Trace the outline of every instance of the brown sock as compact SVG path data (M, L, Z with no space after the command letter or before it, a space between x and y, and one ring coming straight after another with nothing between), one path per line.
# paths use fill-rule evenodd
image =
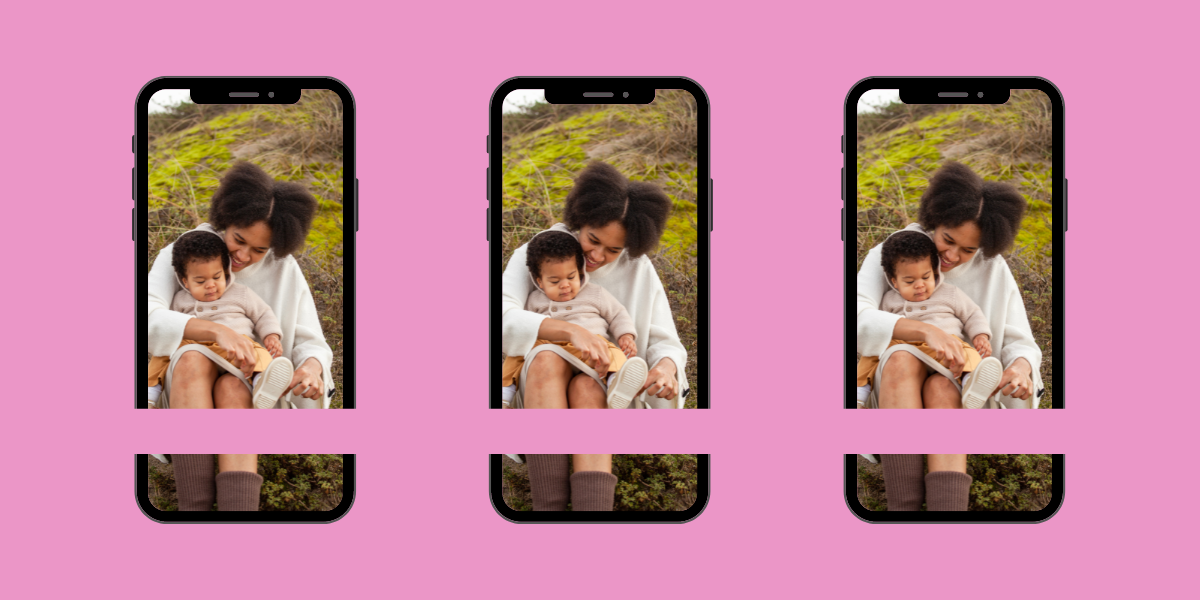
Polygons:
M968 507L970 486L973 479L967 474L954 471L929 472L925 477L926 499L927 511L967 511Z
M256 473L244 471L227 471L217 475L215 479L217 490L217 503L219 511L258 511L260 495L263 478Z
M171 458L174 470L178 502L180 511L211 511L215 498L215 471L213 454L173 454Z
M569 455L563 454L525 454L527 463L533 500L533 511L565 511L570 497L570 487L569 476L570 470Z
M571 474L570 481L572 510L577 512L582 511L613 511L615 487L618 480L616 476L602 471L584 471Z
M883 467L887 505L888 511L919 511L926 495L924 480L923 454L886 454L881 456Z

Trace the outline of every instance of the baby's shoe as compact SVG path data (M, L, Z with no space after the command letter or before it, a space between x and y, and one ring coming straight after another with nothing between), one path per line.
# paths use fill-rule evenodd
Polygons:
M293 378L294 370L292 362L286 356L273 359L257 379L252 392L252 403L255 408L262 409L270 409L276 405Z
M611 380L607 394L607 405L613 409L622 409L627 408L640 391L648 376L648 365L641 357L634 357L628 359Z
M1003 374L1003 367L999 360L994 357L989 357L984 359L968 377L963 387L962 398L962 404L964 408L975 409L983 407L996 389L1000 382Z

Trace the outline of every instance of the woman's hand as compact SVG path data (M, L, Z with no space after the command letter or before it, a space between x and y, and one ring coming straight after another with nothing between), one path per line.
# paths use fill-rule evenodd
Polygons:
M982 358L986 358L991 356L992 350L990 343L990 338L988 334L979 334L973 338L973 346L978 351Z
M577 325L571 324L572 328L570 336L570 343L580 351L580 358L603 377L608 370L611 358L609 352L608 344L598 336Z
M623 334L618 340L618 344L627 358L631 358L637 356L636 346L634 340L634 336L631 334Z
M936 360L948 369L956 377L960 376L965 362L962 340L955 336L949 334L937 327L930 326L925 333L925 343L934 351Z
M645 385L638 393L645 392L649 395L670 400L677 396L678 390L677 368L673 360L664 357L649 371Z
M269 334L264 340L264 346L272 356L274 358L279 358L282 354L281 337L277 334Z
M292 380L283 393L291 392L295 395L315 400L322 399L324 388L322 380L323 369L319 361L311 357L295 370Z
M1033 396L1033 383L1031 377L1031 368L1027 360L1019 357L1009 368L1004 371L998 389L1001 394L1022 400L1029 401Z
M215 334L217 343L225 352L225 357L234 367L239 369L247 379L252 377L257 360L254 345L249 339L226 326L213 323L217 328Z

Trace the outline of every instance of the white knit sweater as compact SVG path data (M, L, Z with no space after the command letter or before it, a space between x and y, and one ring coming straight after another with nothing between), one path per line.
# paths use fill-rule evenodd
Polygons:
M254 291L274 311L283 333L281 340L283 352L297 367L310 358L316 358L323 367L323 380L326 390L324 401L328 400L330 391L334 388L331 372L333 353L323 336L320 321L310 289L298 264L292 256L279 260L271 250L262 260L236 273L236 281ZM172 243L163 248L158 254L148 275L148 350L152 356L171 356L182 342L187 322L192 316L170 310L170 303L177 290L182 289L172 265ZM216 233L211 225L203 223L196 229Z
M647 256L630 259L628 252L622 252L616 261L587 274L589 285L599 285L613 295L626 309L633 320L636 332L637 353L653 368L662 358L669 358L675 363L680 384L679 394L685 389L686 350L680 341L665 291L652 262ZM505 269L502 280L502 350L506 355L523 357L534 347L542 320L549 317L524 310L526 299L534 287L526 262L526 244L515 250ZM550 230L566 232L579 237L560 223L552 226Z
M994 354L1007 370L1017 358L1024 357L1033 369L1033 378L1038 381L1042 355L1031 330L1020 290L1005 260L1000 256L985 261L977 251L969 261L943 274L946 281L956 286L979 305L988 320L992 333L990 341ZM857 276L857 349L863 356L880 356L892 340L895 324L902 317L879 309L884 294L891 288L881 264L881 244L869 251ZM905 229L925 232L918 223L908 225Z

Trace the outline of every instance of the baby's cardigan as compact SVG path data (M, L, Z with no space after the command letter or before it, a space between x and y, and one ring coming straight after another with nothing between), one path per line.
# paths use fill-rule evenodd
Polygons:
M885 293L880 309L903 317L927 323L968 342L981 333L991 336L991 330L981 309L965 294L954 285L944 282L937 286L933 294L925 300L915 302L907 301L894 289Z
M576 297L571 300L561 302L552 300L539 288L535 288L529 295L524 308L528 311L581 326L594 334L604 337L607 333L611 333L611 341L616 343L623 334L630 334L637 338L633 322L625 308L604 288L591 284L585 281Z
M176 293L171 306L171 310L187 315L224 325L240 334L249 336L256 335L260 341L265 340L266 336L272 334L283 335L279 323L270 307L256 294L246 286L236 283L231 283L220 298L211 302L196 300L188 290L181 290Z

